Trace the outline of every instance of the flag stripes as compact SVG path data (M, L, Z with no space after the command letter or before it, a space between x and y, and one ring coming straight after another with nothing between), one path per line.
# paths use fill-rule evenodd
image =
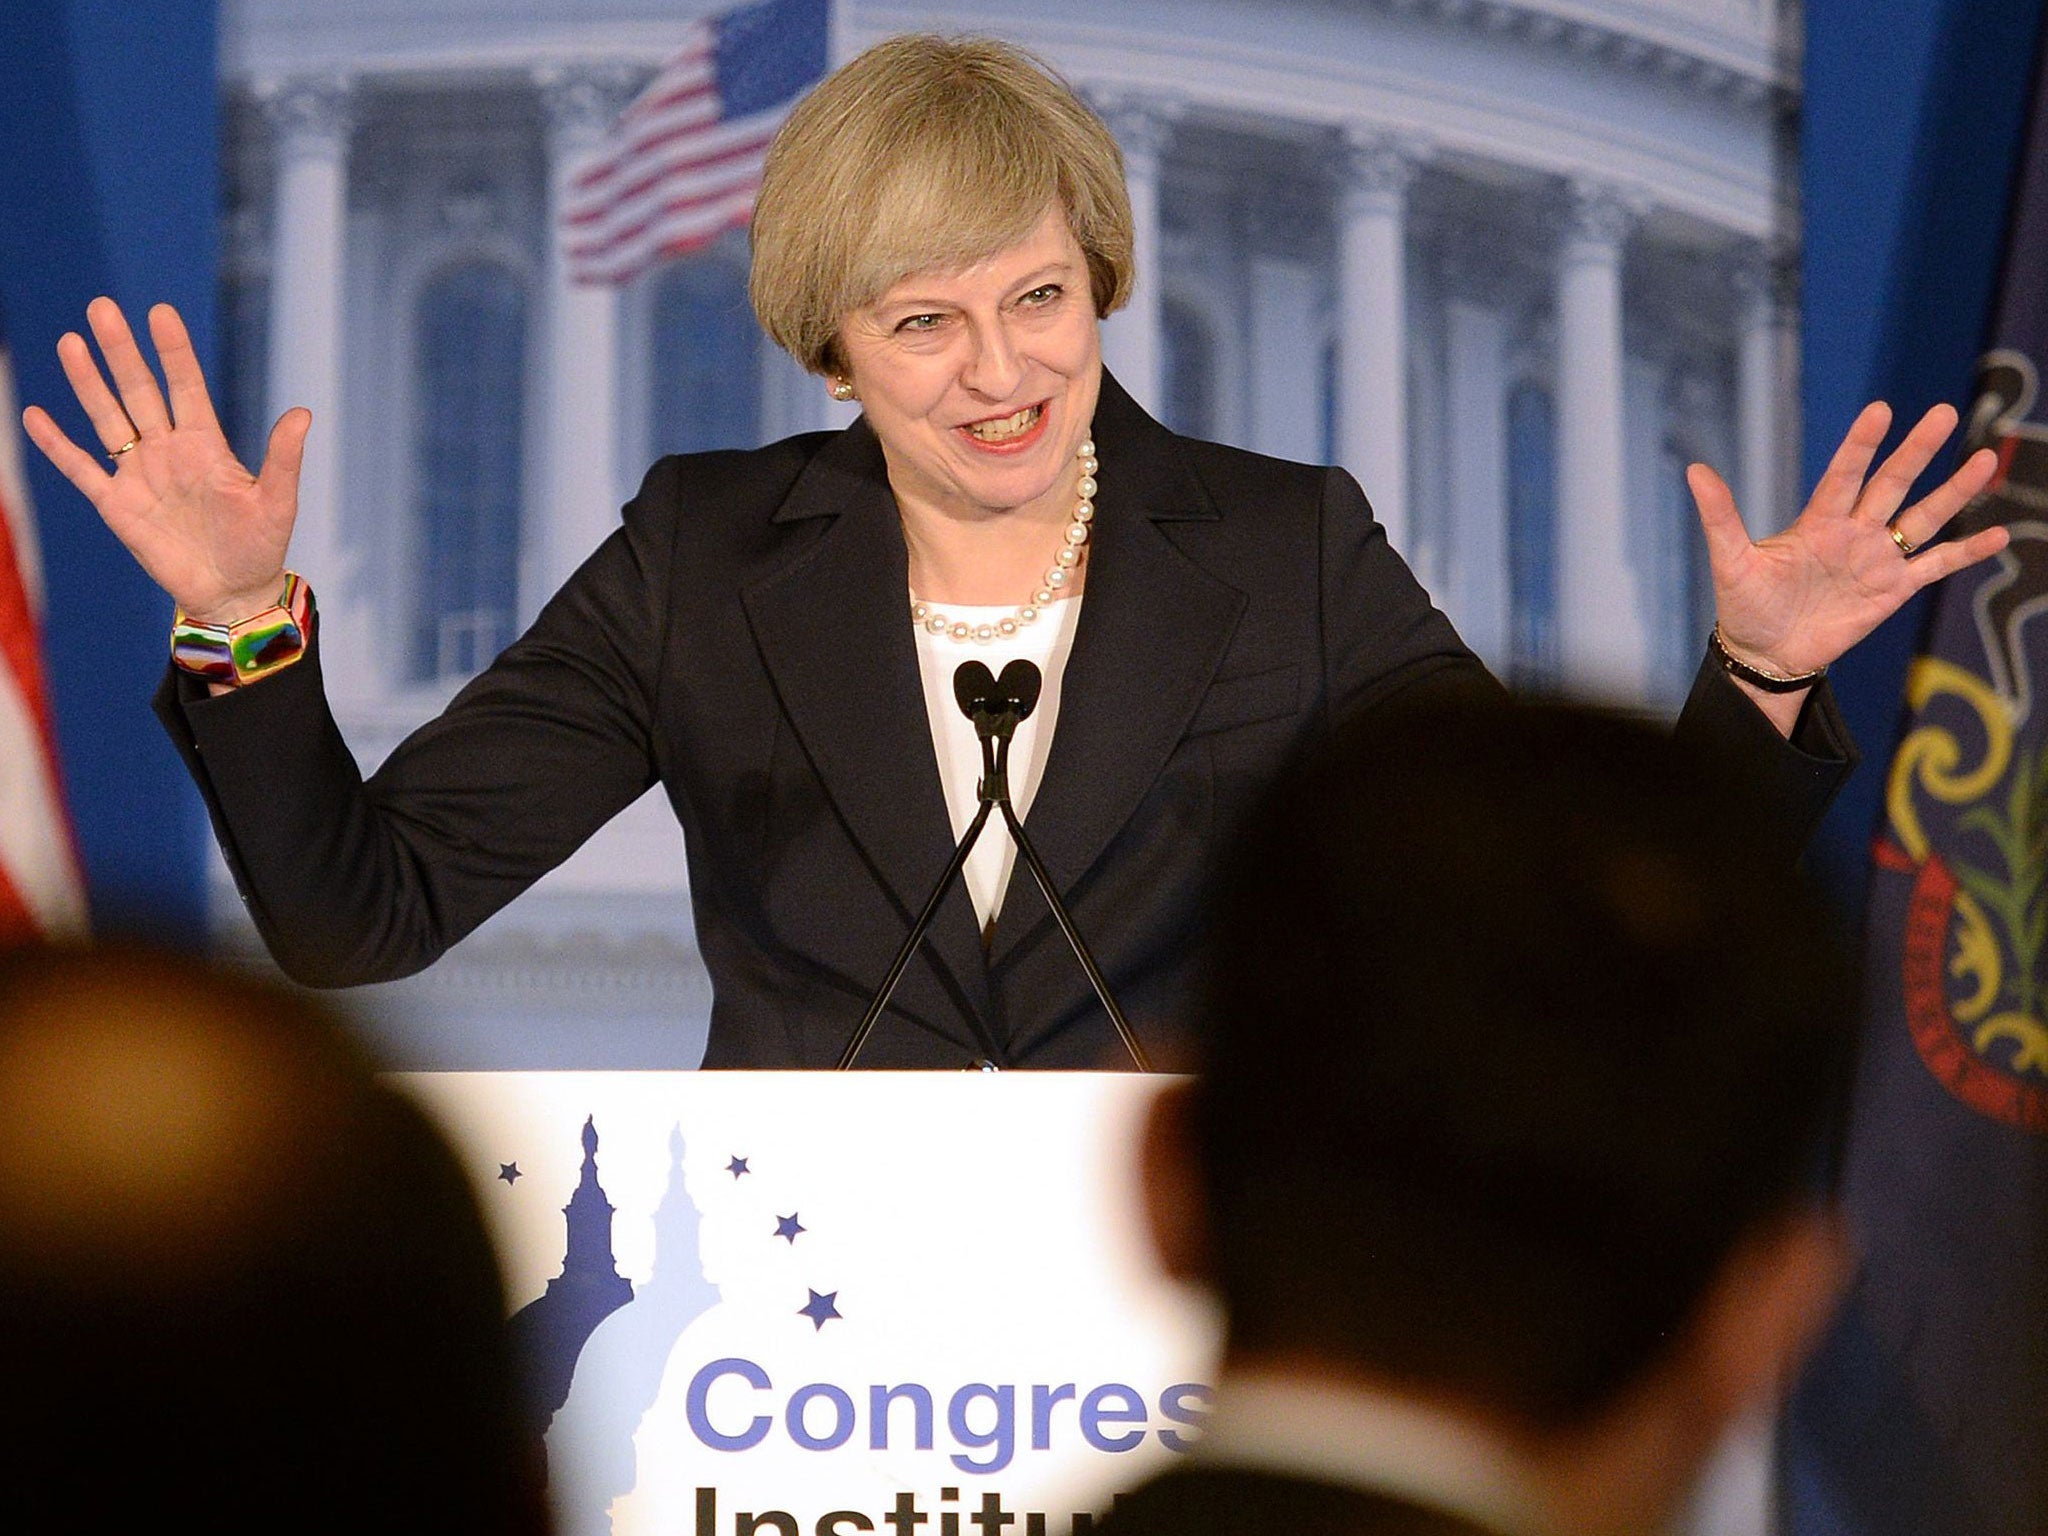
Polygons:
M22 464L11 368L4 341L0 339L0 945L83 934L86 927L86 902L74 832L64 803L52 712L40 654L41 574Z
M687 253L748 222L763 173L767 149L796 95L823 71L825 10L813 0L768 0L692 25L682 46L624 111L595 158L569 179L558 219L570 281L581 284L622 285L662 260Z

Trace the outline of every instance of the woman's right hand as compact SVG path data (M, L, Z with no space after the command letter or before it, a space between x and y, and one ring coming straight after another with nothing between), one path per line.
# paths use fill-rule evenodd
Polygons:
M172 306L158 303L149 313L150 330L169 391L169 406L118 305L103 296L88 305L87 318L113 380L110 388L82 335L69 331L58 341L58 359L107 456L132 440L133 447L113 458L111 470L69 438L44 409L31 405L22 419L29 438L92 504L112 531L188 616L201 623L232 624L275 605L297 506L298 479L311 413L299 407L285 413L272 430L264 463L253 477L233 454L221 430L184 322Z

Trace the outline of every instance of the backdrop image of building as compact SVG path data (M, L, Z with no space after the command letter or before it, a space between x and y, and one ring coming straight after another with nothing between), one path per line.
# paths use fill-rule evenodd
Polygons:
M900 30L982 32L1025 44L1063 72L1105 116L1125 151L1139 234L1137 298L1104 331L1109 368L1170 427L1269 453L1349 467L1416 572L1473 647L1504 677L1672 710L1690 683L1710 620L1703 551L1682 471L1695 458L1721 468L1758 535L1789 518L1796 467L1796 204L1791 151L1800 17L1786 0L1060 0L981 6L818 0L822 39L790 39L834 62ZM564 253L561 216L619 114L718 8L698 0L227 0L222 18L227 133L223 391L236 445L250 458L287 405L316 413L292 561L320 593L327 680L340 722L366 771L504 645L610 528L648 463L663 453L754 444L852 419L759 333L745 302L746 235L736 228L616 285L577 282ZM480 1067L688 1066L700 1054L710 993L691 933L680 833L654 794L420 978L372 990L387 1042L408 1065ZM228 948L256 946L223 869L215 865L216 927Z

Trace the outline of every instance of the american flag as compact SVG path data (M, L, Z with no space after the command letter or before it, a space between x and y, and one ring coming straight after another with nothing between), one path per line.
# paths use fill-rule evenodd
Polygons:
M693 24L686 45L624 111L598 155L572 179L562 216L570 277L581 284L623 284L656 263L701 247L726 230L748 223L769 143L794 100L826 71L828 0L765 0Z
M53 723L40 648L42 597L37 542L22 464L22 439L4 323L0 321L0 946L83 934L87 925L84 886L72 827L64 802Z

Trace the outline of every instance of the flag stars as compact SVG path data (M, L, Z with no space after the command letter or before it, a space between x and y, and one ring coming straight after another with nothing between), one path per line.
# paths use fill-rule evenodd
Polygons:
M792 1246L797 1235L807 1230L798 1220L798 1213L793 1213L787 1216L778 1216L774 1235L786 1239Z
M522 1174L516 1162L500 1164L497 1179L511 1185L515 1184Z
M749 1173L748 1159L735 1155L730 1160L726 1166L727 1171L731 1173L735 1180Z
M802 1308L798 1309L798 1314L809 1318L813 1321L815 1329L821 1331L826 1321L843 1318L836 1306L837 1291L822 1294L810 1288L809 1293L810 1301Z

